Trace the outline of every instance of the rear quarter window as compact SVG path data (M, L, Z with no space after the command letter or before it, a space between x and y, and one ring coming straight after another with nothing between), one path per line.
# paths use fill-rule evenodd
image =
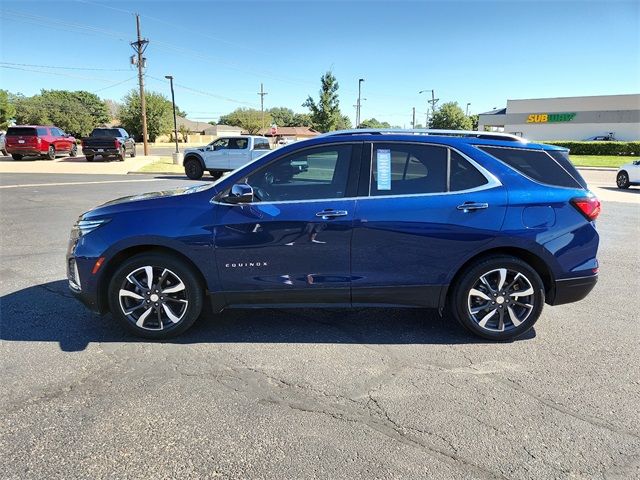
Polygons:
M551 156L542 150L530 150L518 148L503 148L497 147L479 146L478 148L498 159L529 178L540 183L556 186L571 188L583 188L579 181Z

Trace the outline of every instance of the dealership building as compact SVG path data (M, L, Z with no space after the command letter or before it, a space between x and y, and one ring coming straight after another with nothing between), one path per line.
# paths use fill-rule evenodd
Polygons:
M478 130L499 131L519 135L531 140L586 140L592 137L612 135L615 139L623 141L640 141L640 94L615 95L508 100L506 108L497 109L479 115Z

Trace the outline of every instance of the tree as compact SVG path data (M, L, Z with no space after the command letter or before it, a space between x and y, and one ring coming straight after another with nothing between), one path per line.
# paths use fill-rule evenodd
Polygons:
M469 118L471 122L472 126L472 130L476 131L478 129L479 119L479 115L477 114L473 114L475 115L470 115Z
M218 124L223 125L229 125L241 127L250 134L255 134L259 132L263 125L263 120L265 128L272 123L272 117L268 111L264 111L264 121L262 112L260 110L244 108L238 108L232 112L219 118Z
M189 131L186 125L185 124L181 124L178 129L179 132L182 137L184 143L186 143L188 140L188 135Z
M145 95L146 106L148 139L152 142L160 135L170 133L173 129L173 113L172 102L160 93L147 91ZM140 98L138 91L134 89L129 92L123 99L123 104L120 110L120 121L123 126L132 135L139 138L142 138L142 124Z
M335 130L342 130L351 129L352 127L351 121L349 117L346 115L341 115L336 123L335 128Z
M441 129L464 130L471 130L472 124L470 118L466 116L464 112L456 102L447 102L434 112L430 120L430 128Z
M391 125L387 122L380 122L374 118L370 118L372 119L367 119L361 122L360 127L361 128L391 128Z
M95 94L85 91L47 90L42 90L40 94L29 97L25 97L19 94L11 96L16 110L15 118L17 123L28 124L52 124L77 137L87 136L93 128L109 121L110 117L106 104Z
M296 115L293 110L285 107L274 107L268 110L268 112L271 116L272 122L279 126L294 126L295 120Z
M339 107L338 91L339 85L335 78L331 72L326 72L321 78L321 88L319 92L319 98L317 104L310 95L302 106L309 108L313 128L321 132L326 132L337 129L350 127L351 123L349 119L341 114Z
M296 113L294 117L294 121L292 126L301 127L312 127L312 119L309 113Z
M8 91L0 89L0 129L6 130L14 118L16 114L16 110L14 104L10 102Z

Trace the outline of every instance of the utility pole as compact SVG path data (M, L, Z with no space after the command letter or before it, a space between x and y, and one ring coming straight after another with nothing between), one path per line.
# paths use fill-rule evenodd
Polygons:
M143 136L144 156L149 154L148 148L147 127L146 102L144 91L144 77L143 70L146 65L146 60L143 56L149 42L148 39L142 39L140 27L140 15L136 13L137 41L130 43L137 55L138 75L140 93L141 111Z
M466 116L469 116L469 107L471 104L472 103L467 103L466 106Z
M412 107L412 128L416 129L416 120L415 107Z
M355 127L358 128L360 127L361 119L361 85L365 80L361 77L358 81L358 97L356 109L356 123Z
M431 91L431 100L427 100L427 103L430 104L430 109L432 118L436 110L436 103L440 100L436 98L435 97L435 93L433 89L430 90L426 89L427 90L422 90L418 92L420 94ZM427 128L429 127L427 124Z
M260 86L261 90L258 94L261 98L261 123L263 131L265 129L264 120L264 96L268 94L267 92L264 92L263 86L262 82Z
M171 94L173 107L174 129L174 133L176 152L174 153L179 154L178 141L178 134L177 123L176 108L174 92L173 81L173 76L167 75L164 77L170 81Z

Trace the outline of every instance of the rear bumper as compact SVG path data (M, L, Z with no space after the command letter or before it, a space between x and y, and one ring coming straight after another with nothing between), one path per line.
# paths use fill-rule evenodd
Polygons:
M26 147L18 146L6 146L5 149L9 154L32 155L43 155L47 153L47 151L41 152L37 147L25 146Z
M90 147L84 148L83 146L82 151L84 155L91 155L114 156L120 153L118 149L112 148L104 148L100 149L99 147L94 148Z
M566 279L556 280L547 298L547 303L551 305L558 305L580 301L586 297L596 285L598 277L596 274L592 276Z

